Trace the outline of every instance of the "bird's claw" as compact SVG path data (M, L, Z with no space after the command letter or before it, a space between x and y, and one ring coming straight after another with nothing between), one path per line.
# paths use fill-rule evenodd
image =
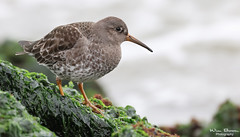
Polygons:
M103 116L104 116L102 112L94 105L88 100L89 101L84 100L83 104L92 108L94 110L92 111L102 115Z

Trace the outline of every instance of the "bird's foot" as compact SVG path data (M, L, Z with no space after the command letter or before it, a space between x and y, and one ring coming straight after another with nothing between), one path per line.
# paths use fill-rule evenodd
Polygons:
M84 104L91 107L93 110L95 112L102 115L103 116L104 116L102 112L88 100L88 99L83 88L83 83L78 83L79 88L84 98L84 100L83 104Z
M94 110L92 111L102 115L103 116L104 116L102 112L94 105L88 100L86 100L88 101L84 100L83 104L92 108Z

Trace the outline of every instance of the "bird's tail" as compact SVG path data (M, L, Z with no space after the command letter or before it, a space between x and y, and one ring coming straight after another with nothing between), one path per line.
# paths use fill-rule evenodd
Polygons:
M23 52L19 52L14 55L23 55L27 53L29 53L29 49L31 49L33 44L33 42L29 41L19 41L18 44L25 50Z

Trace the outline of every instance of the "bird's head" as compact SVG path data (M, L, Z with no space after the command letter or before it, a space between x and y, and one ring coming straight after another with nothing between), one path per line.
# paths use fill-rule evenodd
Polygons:
M126 41L130 41L139 45L147 49L152 52L153 52L150 48L140 41L132 36L128 33L128 29L125 23L120 19L116 17L107 17L95 23L94 27L95 33L97 33L100 37L100 38L113 44L114 46L115 44L119 45L123 42Z

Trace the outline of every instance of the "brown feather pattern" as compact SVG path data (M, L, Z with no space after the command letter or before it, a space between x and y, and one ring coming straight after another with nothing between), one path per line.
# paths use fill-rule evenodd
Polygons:
M40 63L45 65L49 65L51 66L58 61L62 61L66 60L60 56L62 55L61 51L69 50L69 49L73 48L77 41L83 37L83 35L87 36L90 33L89 28L92 26L93 22L81 22L77 23L74 23L57 27L54 29L44 37L41 39L33 43L28 43L29 46L25 46L25 52L32 54L37 60ZM25 43L21 43L19 44L23 44L27 45L26 41Z

